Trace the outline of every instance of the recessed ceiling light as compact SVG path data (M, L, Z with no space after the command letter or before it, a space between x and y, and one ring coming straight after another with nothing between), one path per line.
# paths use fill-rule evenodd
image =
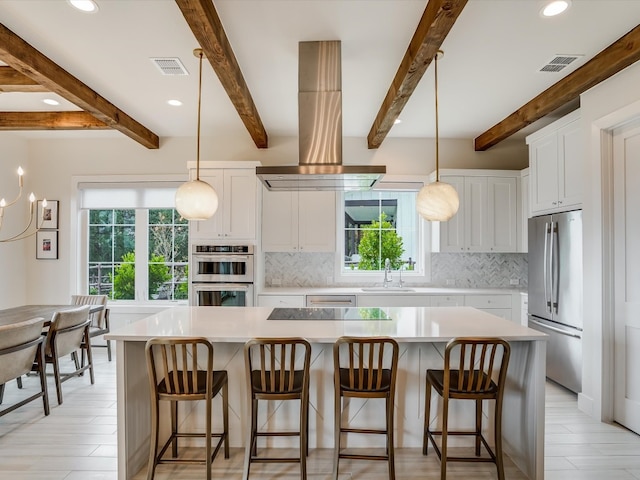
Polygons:
M53 99L47 98L48 99L44 99L43 102L44 103L48 105L53 105L51 106L59 105L59 102Z
M402 120L398 118L397 117L394 121L394 125L396 125L402 123Z
M571 0L555 0L550 2L542 9L541 14L546 17L554 16L562 13L568 9L571 3Z
M167 103L172 106L181 106L182 104L182 102L178 100L172 99L173 100L168 100Z
M98 10L98 6L94 0L68 0L69 4L75 8L83 12L89 13L93 13Z

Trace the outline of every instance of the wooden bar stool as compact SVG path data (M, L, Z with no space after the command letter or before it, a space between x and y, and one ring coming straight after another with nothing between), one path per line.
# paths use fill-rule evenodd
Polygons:
M441 479L446 479L446 466L448 461L481 462L491 462L496 464L499 480L504 480L504 473L501 424L503 395L510 353L510 345L500 338L457 338L449 341L445 349L444 370L429 369L426 373L425 418L423 444L423 454L427 455L428 446L427 439L431 441L433 447L441 461ZM474 431L448 431L448 408L450 399L475 400L476 423ZM448 435L470 435L475 437L475 457L453 457L447 455L447 447ZM495 400L494 420L495 454L482 434L482 400ZM431 387L443 398L442 431L430 430ZM451 356L459 352L457 365L451 366ZM434 439L435 434L442 437L440 451ZM481 457L481 443L486 449L490 457ZM497 380L492 379L497 373Z
M250 399L250 422L245 446L244 479L248 480L251 463L300 463L301 480L307 479L306 458L308 454L308 423L309 379L311 348L309 342L302 338L257 338L248 341L244 346L247 381L247 389ZM258 431L258 400L300 400L299 431ZM257 445L257 437L275 437L278 436L300 436L299 457L270 457L258 456Z
M388 461L389 475L390 480L395 480L394 449L394 399L399 347L394 339L387 337L340 337L333 346L334 362L335 417L334 478L337 480L339 471L339 458L370 460L381 460ZM342 397L368 399L377 398L386 399L386 429L369 429L342 427L342 401ZM379 434L386 435L386 455L346 454L341 451L341 433Z
M146 354L151 396L151 444L147 475L148 480L153 480L157 465L163 463L206 464L206 480L211 480L211 465L223 442L225 459L229 457L228 418L228 377L226 371L213 371L214 350L211 343L205 338L164 337L149 339L146 344ZM205 433L196 433L178 432L178 402L204 400L206 421ZM196 438L205 438L205 459L178 459L178 438ZM158 453L159 413L160 401L170 401L171 421L171 435ZM219 433L212 433L212 399L222 391L223 432ZM170 444L172 447L172 458L162 458ZM206 350L203 360L204 368L199 365L199 353ZM219 439L212 453L212 438Z

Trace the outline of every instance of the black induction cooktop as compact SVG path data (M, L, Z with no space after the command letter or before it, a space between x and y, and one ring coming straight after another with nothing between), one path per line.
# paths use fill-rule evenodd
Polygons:
M387 320L392 320L381 308L357 308L353 307L345 308L330 308L305 307L301 308L274 308L266 320L309 320L338 321Z

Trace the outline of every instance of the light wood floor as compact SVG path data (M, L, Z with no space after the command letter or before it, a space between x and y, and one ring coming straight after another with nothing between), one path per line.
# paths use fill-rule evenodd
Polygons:
M115 362L107 362L105 349L95 349L96 365L96 384L91 387L88 376L71 379L63 384L64 403L58 407L55 397L55 388L50 377L51 414L46 418L43 414L41 401L37 401L0 418L0 480L112 480L117 479ZM640 479L640 437L618 426L595 422L577 409L575 395L552 383L547 383L546 399L545 480L625 480ZM398 449L397 454L397 479L439 479L439 463L434 453L424 458L419 449ZM353 462L342 460L340 480L353 479L379 480L387 478L385 462ZM221 454L213 463L213 477L223 479L242 479L243 450L233 448L231 458L226 461ZM497 479L493 464L449 464L449 479ZM256 465L252 470L251 479L290 480L298 477L298 465ZM330 479L332 450L312 450L308 463L309 480ZM203 466L176 467L160 465L156 476L158 480L187 480L204 478ZM8 403L37 388L38 378L30 377L24 380L25 390L18 390L15 382L8 383L4 401ZM519 480L525 477L507 460L507 479ZM147 478L142 471L135 480Z

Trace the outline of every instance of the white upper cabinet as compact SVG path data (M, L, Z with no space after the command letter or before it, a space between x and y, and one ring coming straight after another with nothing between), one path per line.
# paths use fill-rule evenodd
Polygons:
M262 250L266 252L335 252L336 218L336 193L323 191L281 192L272 192L263 188L262 233Z
M208 183L215 189L219 199L219 206L212 218L204 221L191 222L190 229L191 238L216 240L220 239L229 240L256 240L256 202L257 182L254 168L204 168L200 167L200 178ZM191 170L192 178L195 178L195 170Z
M518 212L519 172L483 170L446 170L441 173L441 180L450 184L456 189L460 198L460 207L456 215L448 221L433 224L434 240L434 251L447 252L517 252Z
M526 141L529 146L530 176L530 207L531 215L571 210L581 206L582 184L582 174L584 162L583 153L583 145L579 109L547 126L535 133L528 136Z

